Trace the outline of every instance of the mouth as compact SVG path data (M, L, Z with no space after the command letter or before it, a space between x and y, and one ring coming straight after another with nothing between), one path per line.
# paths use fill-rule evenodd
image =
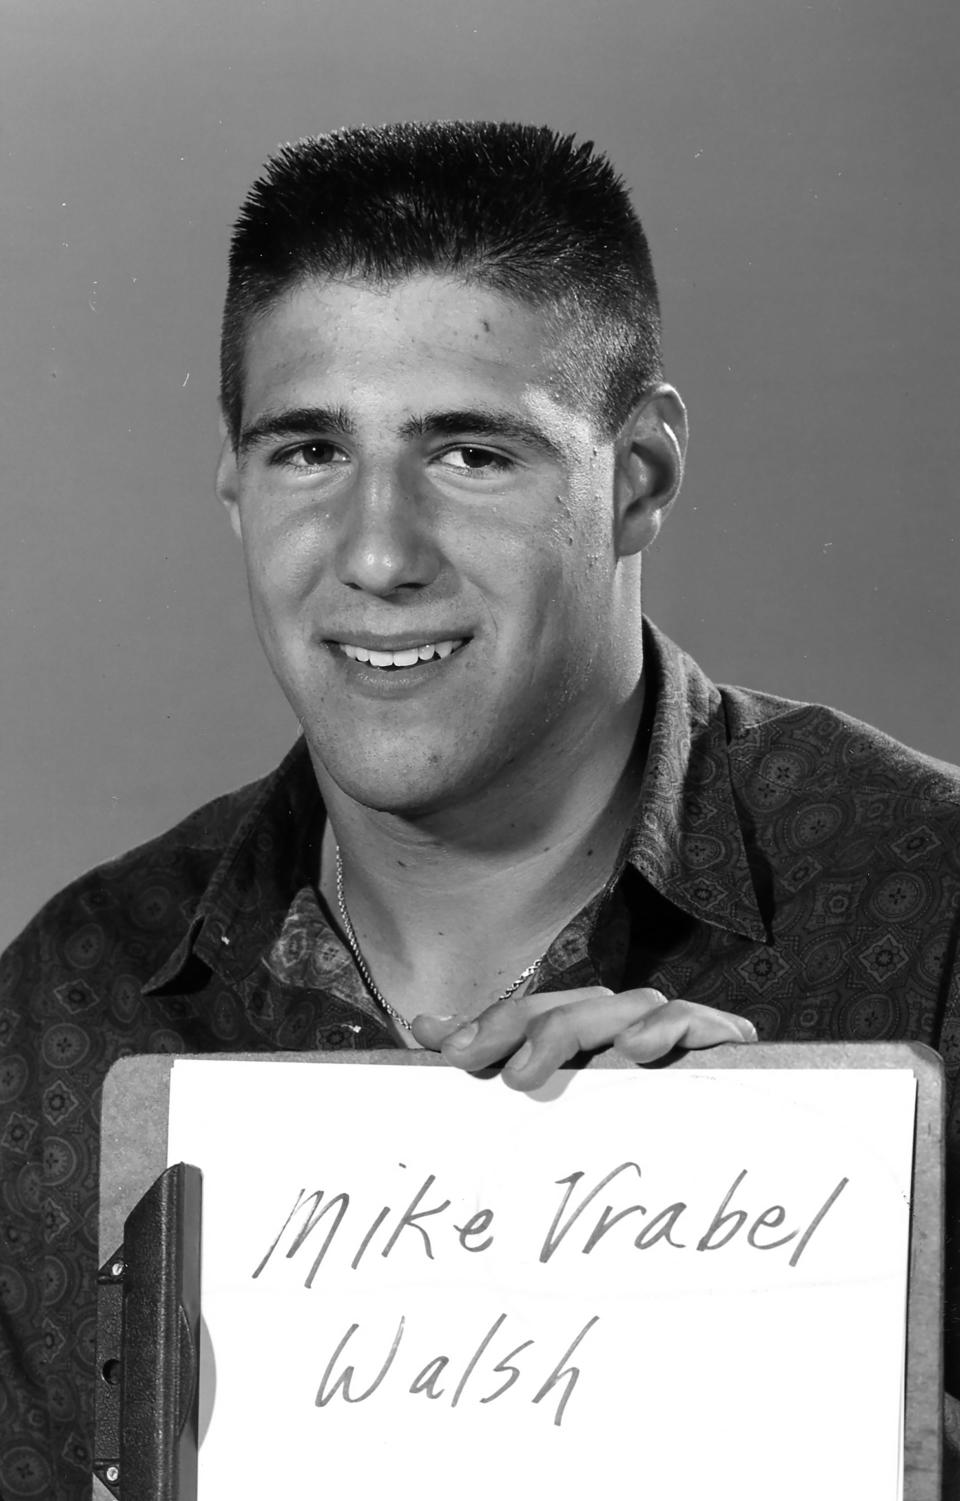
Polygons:
M394 649L369 648L358 643L330 642L331 647L338 653L350 660L386 673L409 671L424 664L443 661L461 650L471 638L450 638L442 640L402 646Z

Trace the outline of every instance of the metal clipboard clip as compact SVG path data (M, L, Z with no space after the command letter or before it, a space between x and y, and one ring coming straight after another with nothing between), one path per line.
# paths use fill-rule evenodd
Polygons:
M98 1271L96 1397L94 1473L117 1501L197 1501L198 1380L200 1309L201 1177L200 1169L181 1163L167 1168L124 1221L124 1242Z

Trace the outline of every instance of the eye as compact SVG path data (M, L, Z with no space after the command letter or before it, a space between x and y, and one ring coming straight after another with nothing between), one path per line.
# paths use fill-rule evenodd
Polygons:
M332 442L321 440L316 440L277 452L272 461L274 464L298 470L304 470L322 468L332 464L348 462L348 456Z
M482 447L470 445L462 445L447 451L440 456L440 462L446 466L462 472L505 472L513 467L513 461L501 454Z

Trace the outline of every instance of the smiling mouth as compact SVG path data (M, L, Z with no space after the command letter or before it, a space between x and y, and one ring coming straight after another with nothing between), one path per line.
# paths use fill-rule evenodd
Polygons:
M340 642L335 643L340 652L351 660L385 671L409 669L423 663L445 659L461 649L469 638L454 638L436 642L429 642L393 651L368 649L363 646Z

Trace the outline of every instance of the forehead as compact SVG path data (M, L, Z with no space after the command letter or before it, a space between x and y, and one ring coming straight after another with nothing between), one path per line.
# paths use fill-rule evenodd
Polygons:
M286 292L256 319L248 333L245 362L244 422L279 406L334 405L406 412L421 407L505 404L541 421L578 419L590 426L589 414L574 412L558 378L557 333L548 314L483 287L471 286L442 275L421 275L383 286L366 282L304 280Z

